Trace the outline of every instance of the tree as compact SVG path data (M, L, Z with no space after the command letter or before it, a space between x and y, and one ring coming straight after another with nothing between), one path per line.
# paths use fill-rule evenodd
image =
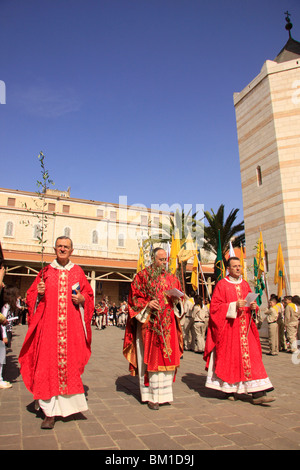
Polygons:
M181 245L183 245L190 234L190 236L194 242L199 242L199 236L203 237L203 222L196 220L197 212L190 215L191 209L186 215L183 209L181 212L177 209L173 216L170 215L168 223L161 224L160 222L159 227L161 231L160 236L160 241L165 242L170 242L173 236L179 236Z
M45 167L45 155L40 151L38 158L40 165L42 178L36 181L37 189L36 193L38 197L38 201L34 199L35 209L28 208L26 202L23 205L27 211L33 213L36 218L38 223L35 226L35 234L37 239L40 246L39 254L41 254L41 260L42 278L43 280L44 256L45 246L47 242L45 235L47 231L48 221L48 216L45 210L47 204L45 200L47 190L50 186L55 184L50 177L48 170ZM20 222L26 225L30 225L30 220Z
M191 214L191 208L186 215L183 209L181 211L177 208L173 216L172 214L166 223L159 223L159 231L151 236L146 242L151 244L158 243L171 243L172 237L179 238L181 248L185 247L185 244L189 244L188 241L192 240L195 250L203 239L203 234L204 226L202 221L196 219L198 212ZM185 260L180 262L176 273L182 284L185 284L185 280L187 260Z
M205 218L208 224L204 226L204 240L203 248L208 251L212 252L217 255L218 243L218 231L220 230L221 247L224 266L226 262L225 254L229 249L229 242L231 241L233 247L239 247L245 242L244 221L240 222L235 225L236 220L239 209L232 209L225 221L224 218L224 205L221 204L216 214L211 208L211 211L204 211Z

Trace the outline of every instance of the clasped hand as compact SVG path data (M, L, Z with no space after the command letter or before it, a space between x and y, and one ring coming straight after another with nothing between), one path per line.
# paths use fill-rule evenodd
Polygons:
M157 299L153 299L149 302L148 307L153 310L158 310L160 309L160 305Z

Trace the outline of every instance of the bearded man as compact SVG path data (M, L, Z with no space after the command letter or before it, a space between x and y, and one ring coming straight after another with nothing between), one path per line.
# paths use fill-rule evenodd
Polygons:
M173 402L173 391L172 386L177 369L180 364L180 360L183 350L183 341L180 323L180 317L183 312L183 305L180 299L181 285L177 277L166 271L167 256L165 250L157 247L153 252L153 264L137 273L132 283L128 301L128 317L126 328L123 353L130 364L129 367L132 375L139 375L141 402L148 402L148 407L152 410L158 410L160 404ZM167 291L175 288L180 292L178 297Z

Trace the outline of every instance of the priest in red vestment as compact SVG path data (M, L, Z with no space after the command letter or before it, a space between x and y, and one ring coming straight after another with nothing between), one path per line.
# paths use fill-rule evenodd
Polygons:
M241 278L241 267L239 258L232 257L228 260L227 267L229 275L217 283L213 293L210 308L210 315L204 357L208 371L206 387L223 391L233 398L234 394L251 393L253 404L264 404L275 400L267 396L265 392L274 390L265 370L262 360L262 354L259 335L255 322L252 317L252 312L259 310L254 300L247 307L245 299L251 290L247 282Z
M56 416L66 416L87 410L87 406L81 376L88 361L91 353L91 320L94 309L94 299L93 292L82 269L69 260L73 250L71 238L66 237L59 237L55 244L56 259L41 271L27 293L28 317L28 330L19 357L22 377L25 385L44 412L45 418L42 424L43 429L53 428Z
M130 364L129 367L132 375L139 375L141 398L141 402L147 402L150 409L158 410L160 404L167 403L173 401L172 385L176 371L180 364L180 360L183 350L183 339L179 320L183 312L182 302L179 297L168 295L168 291L174 288L181 292L181 283L176 277L165 270L167 258L165 250L157 247L153 253L153 264L137 273L132 283L128 301L128 317L126 328L123 353Z

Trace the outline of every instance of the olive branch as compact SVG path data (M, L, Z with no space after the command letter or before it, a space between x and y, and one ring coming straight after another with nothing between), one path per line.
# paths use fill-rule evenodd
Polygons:
M158 267L150 266L148 269L150 275L147 282L146 287L148 293L151 298L156 299L157 297L157 287L159 277L163 274L167 274L163 267ZM162 336L163 341L168 358L170 363L171 360L164 333L161 318L162 309L160 306L158 310L152 310L152 316L149 321L152 329L158 336ZM152 318L156 316L157 322L158 320L159 329L154 326L155 318Z
M46 192L50 185L54 185L53 179L50 179L49 172L45 166L45 155L41 151L38 156L40 164L42 178L36 181L37 187L36 193L38 197L38 200L34 199L35 210L28 207L26 202L22 204L26 211L34 214L37 219L38 223L37 237L40 248L39 254L41 254L41 260L42 278L43 280L44 256L44 252L47 241L45 238L45 235L47 231L48 221L48 216L45 210L47 204L45 200ZM21 222L25 224L26 226L31 225L29 219Z

